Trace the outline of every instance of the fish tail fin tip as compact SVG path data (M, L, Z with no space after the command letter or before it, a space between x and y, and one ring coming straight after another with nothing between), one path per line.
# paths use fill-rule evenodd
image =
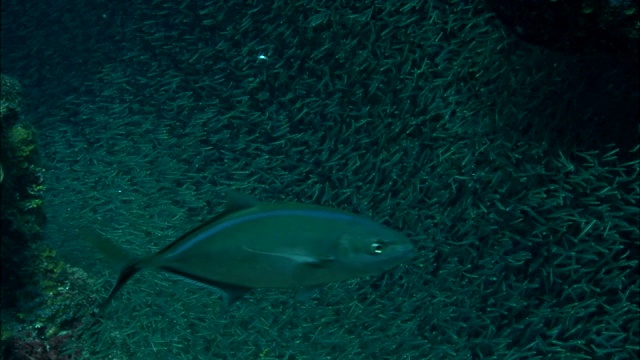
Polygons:
M100 305L98 313L103 313L104 311L109 305L125 284L137 273L142 270L141 264L142 260L136 260L131 262L123 268L118 278L116 283L105 301Z

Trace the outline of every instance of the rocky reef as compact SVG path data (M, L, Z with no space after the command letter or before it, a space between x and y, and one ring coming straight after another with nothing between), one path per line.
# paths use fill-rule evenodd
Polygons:
M43 207L45 186L44 181L44 169L40 161L35 129L20 116L21 104L21 86L14 78L1 75L2 95L0 108L1 130L1 184L2 188L1 241L0 263L2 276L1 289L2 324L1 335L2 359L73 359L82 352L69 346L76 335L75 331L82 323L82 318L88 314L89 304L87 275L81 270L64 263L56 255L56 251L47 245L43 234L46 218Z

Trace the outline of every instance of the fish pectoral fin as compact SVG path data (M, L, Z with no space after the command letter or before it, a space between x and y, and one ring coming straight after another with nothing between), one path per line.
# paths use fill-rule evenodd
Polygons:
M332 262L335 261L335 257L321 257L313 256L308 254L300 253L274 252L270 252L257 250L249 248L245 246L244 249L251 252L264 255L284 258L292 261L298 264L303 264L308 265L314 267L323 267Z
M335 262L336 259L332 257L326 257L324 258L314 258L313 261L308 261L304 263L304 264L314 268L323 268L329 265L334 262Z

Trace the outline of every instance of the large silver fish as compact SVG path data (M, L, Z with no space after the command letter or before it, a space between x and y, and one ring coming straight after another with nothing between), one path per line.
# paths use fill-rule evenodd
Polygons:
M142 269L155 269L175 274L187 279L215 287L225 292L229 303L236 301L253 288L312 288L323 284L356 278L384 271L410 258L414 253L414 247L404 235L367 218L336 209L321 206L296 203L269 203L259 202L246 195L232 193L227 195L228 202L225 210L218 216L186 233L156 253L141 259L129 260L122 270L116 284L101 308L105 308L130 278ZM126 257L123 251L103 238L93 237L92 241L107 257L120 258Z

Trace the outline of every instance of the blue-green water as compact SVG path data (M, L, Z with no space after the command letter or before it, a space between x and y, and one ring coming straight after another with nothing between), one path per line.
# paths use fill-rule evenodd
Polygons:
M526 44L509 32L481 3L388 3L301 2L135 1L127 3L100 1L41 3L2 0L2 73L16 78L23 86L22 120L34 125L46 174L45 208L48 218L45 241L70 265L85 270L96 300L105 298L117 275L75 236L74 228L92 225L137 255L149 254L221 210L225 190L236 189L269 201L287 200L327 205L366 215L408 234L420 252L414 260L382 275L321 288L310 301L297 301L291 291L257 290L230 308L222 308L220 298L210 290L156 273L145 273L128 284L101 322L65 343L88 359L427 359L635 358L638 350L638 176L637 80L631 60L567 55Z

